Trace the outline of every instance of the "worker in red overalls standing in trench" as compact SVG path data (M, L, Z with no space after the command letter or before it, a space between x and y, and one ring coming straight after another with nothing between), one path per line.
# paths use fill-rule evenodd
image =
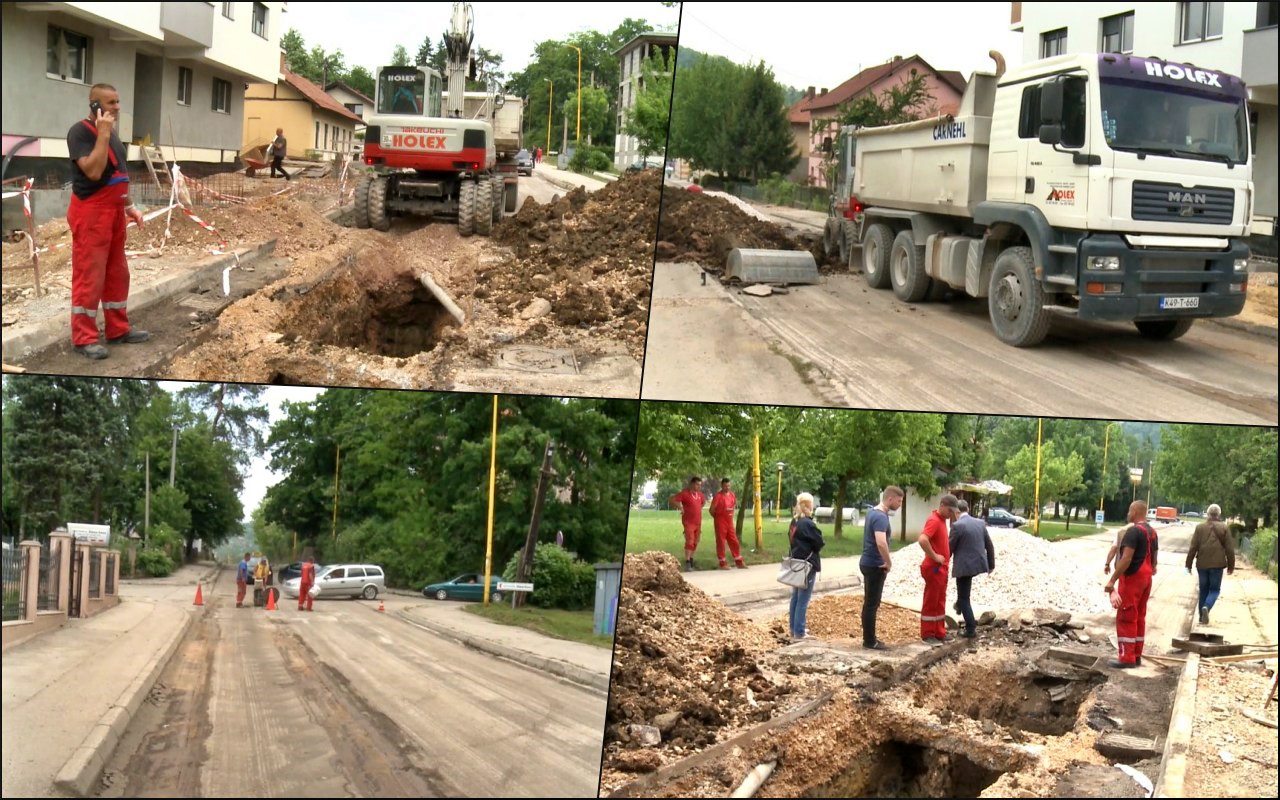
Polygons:
M99 343L97 316L99 304L103 307L107 341L111 343L142 343L150 338L148 332L131 328L126 312L129 278L125 249L127 219L142 227L143 215L128 200L129 179L126 169L127 152L115 130L120 108L119 94L112 85L100 83L90 89L90 117L77 122L68 132L67 142L72 168L72 196L67 217L72 236L72 340L77 352L91 359L106 359L109 351Z
M304 561L301 567L298 601L298 610L304 610L312 612L313 598L310 592L315 580L315 567L312 557L308 556Z
M1134 501L1129 508L1128 520L1131 524L1120 543L1120 556L1105 589L1117 611L1116 620L1119 657L1108 662L1110 666L1123 669L1140 666L1144 643L1146 610L1158 561L1158 537L1154 529L1146 522L1147 506L1144 501ZM1118 581L1118 592L1114 591Z
M736 506L736 497L730 488L730 478L722 478L720 491L714 495L711 503L710 512L714 522L717 555L720 569L729 569L726 559L726 545L737 567L745 569L746 565L741 556L740 545L736 532L733 518Z

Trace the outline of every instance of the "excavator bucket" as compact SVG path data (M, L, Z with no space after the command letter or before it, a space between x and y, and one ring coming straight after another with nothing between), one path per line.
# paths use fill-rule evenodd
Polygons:
M819 282L819 273L813 255L807 251L788 251L735 248L729 252L725 277L730 280L738 280L746 284L770 284L774 285L815 284Z

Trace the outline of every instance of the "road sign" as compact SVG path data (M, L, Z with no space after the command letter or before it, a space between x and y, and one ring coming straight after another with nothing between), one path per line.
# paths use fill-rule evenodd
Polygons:
M532 592L534 589L534 583L499 582L497 585L497 591L516 592Z
M110 537L110 526L81 523L67 523L67 530L73 537L77 541L95 545L108 545Z
M1104 525L1105 519L1105 512L1102 510L1096 510L1095 513L1095 521L1096 525L1100 527Z

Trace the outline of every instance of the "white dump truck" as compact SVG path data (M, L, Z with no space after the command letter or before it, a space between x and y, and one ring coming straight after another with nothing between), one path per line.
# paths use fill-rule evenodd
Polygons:
M828 249L838 248L852 263L860 241L862 268L871 287L892 289L905 302L940 299L952 290L986 300L997 337L1012 346L1032 346L1043 340L1054 312L1091 320L1132 321L1145 337L1171 340L1184 334L1196 318L1238 315L1244 305L1249 252L1246 245L1253 193L1245 85L1236 77L1186 64L1115 54L1065 55L1004 71L1002 59L995 53L995 73L974 73L956 114L892 126L844 131L837 166L835 207L826 232Z
M464 95L462 118L487 121L492 125L497 162L496 168L504 180L504 211L515 212L518 196L516 155L521 148L522 138L524 102L519 96L510 94L500 96L481 91L466 91ZM443 92L443 102L448 105L449 92Z

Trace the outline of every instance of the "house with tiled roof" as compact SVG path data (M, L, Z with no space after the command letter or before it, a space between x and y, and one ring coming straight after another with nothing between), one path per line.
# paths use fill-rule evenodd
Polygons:
M327 93L347 109L367 123L368 117L372 115L374 110L374 100L347 83L342 81L330 81L325 88Z
M923 74L932 100L926 113L948 113L957 110L966 85L963 75L955 70L937 70L918 54L907 57L895 57L888 62L867 68L830 90L815 91L815 87L809 87L804 96L789 109L788 113L805 173L800 179L810 185L826 186L822 165L828 140L835 141L840 110L848 104L871 94L879 94L894 86L907 82L916 74Z
M332 160L337 154L351 154L355 141L354 132L365 124L362 119L312 81L287 69L282 56L279 78L275 83L250 83L245 92L244 112L245 118L243 150L251 148L273 140L276 128L283 128L288 145L288 157L304 157L310 152L321 159Z

